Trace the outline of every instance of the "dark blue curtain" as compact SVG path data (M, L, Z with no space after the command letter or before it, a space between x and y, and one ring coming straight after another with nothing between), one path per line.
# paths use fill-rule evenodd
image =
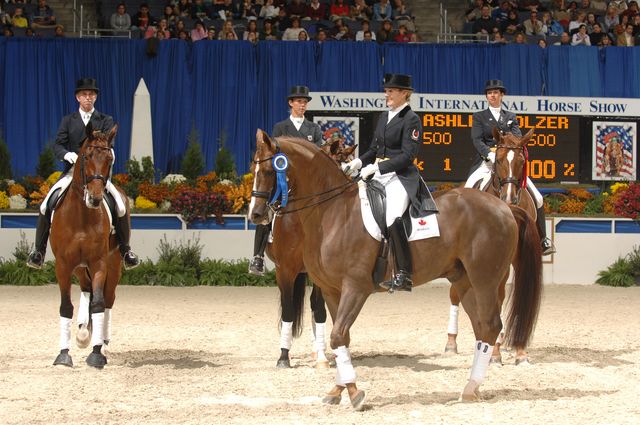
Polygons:
M315 91L371 92L379 92L382 82L382 71L381 67L382 61L382 50L377 43L349 42L327 42L320 45L317 70L318 80L318 86L311 89Z
M548 62L547 95L552 96L598 97L603 95L601 84L599 60L600 56L598 47L576 46L549 46L548 51Z
M546 66L546 54L545 50L536 45L517 45L506 45L501 47L501 68L500 75L510 95L541 95L545 86Z
M195 43L193 49L193 116L205 157L207 169L214 169L217 152L224 145L233 155L236 161L238 173L245 173L248 169L256 131L255 114L258 98L256 90L256 58L254 45L244 41L209 41Z
M5 70L5 56L6 40L3 36L0 40L0 93L4 94ZM5 139L4 111L6 96L3 96L3 98L0 102L0 138Z
M602 67L601 80L601 84L603 88L603 95L607 97L640 97L640 48L618 47L609 47L601 50L601 61Z
M257 44L257 126L270 134L275 123L284 119L289 115L289 108L286 98L291 87L295 85L307 85L311 91L317 91L318 84L316 61L318 44L314 42L289 42L265 41Z

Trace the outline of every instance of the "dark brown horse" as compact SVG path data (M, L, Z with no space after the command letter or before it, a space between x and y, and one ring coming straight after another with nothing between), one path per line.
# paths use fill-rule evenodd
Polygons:
M608 176L620 176L622 170L624 166L624 157L623 153L622 144L618 141L614 139L608 142L605 147L603 157L603 165L605 172Z
M411 242L411 251L415 261L414 282L427 282L439 277L447 277L461 296L462 302L471 320L476 338L471 376L461 394L463 400L476 400L488 366L492 348L502 327L498 294L500 283L507 277L511 263L515 263L514 302L507 317L506 340L515 345L526 345L533 332L539 308L541 285L541 257L528 255L531 251L540 250L536 226L521 209L511 207L492 196L472 189L454 189L438 197L440 237ZM334 161L309 142L286 138L273 141L261 129L257 133L254 174L256 191L271 192L277 182L271 160L278 152L287 156L288 162L287 176L291 190L290 199L300 200L295 210L300 219L303 235L303 259L305 268L314 282L321 288L334 323L329 342L336 356L336 385L323 400L326 404L338 404L345 387L355 410L361 410L364 405L364 392L356 387L356 378L349 351L350 330L368 296L380 289L373 284L372 273L378 252L378 242L368 234L362 222L358 189L335 165ZM270 217L267 197L253 197L248 216L256 224L266 223ZM498 256L493 247L501 247Z
M72 274L78 278L82 292L91 292L90 310L91 314L91 342L93 350L86 360L88 365L98 368L103 368L107 361L102 351L103 344L108 343L110 330L110 312L115 300L115 291L121 276L121 258L115 236L111 231L111 223L103 199L106 183L110 176L112 163L114 159L112 149L117 126L107 134L92 130L90 123L86 131L87 136L83 143L73 170L72 182L59 206L55 209L50 235L51 247L56 259L55 263L56 275L61 295L60 314L60 342L61 350L54 364L73 366L72 360L69 354L71 325L74 307L71 301Z
M531 219L535 222L537 215L535 203L529 192L524 190L528 157L526 153L526 147L533 134L533 128L521 138L509 133L503 134L494 127L494 138L497 142L495 151L496 155L489 183L482 190L501 199L508 204L520 207L525 210ZM450 292L451 307L450 312L450 320L448 328L448 338L444 352L457 353L457 332L458 310L461 299L452 285ZM516 365L530 363L524 346L515 346L516 352L515 361ZM491 361L493 363L502 364L502 358L500 350L501 343L500 338L495 346ZM500 286L499 294L501 305L504 300L506 294L505 290L506 280Z
M292 338L299 337L302 331L304 298L307 281L302 255L302 241L303 235L299 217L294 213L277 217L272 226L273 242L268 244L266 252L269 257L276 265L276 279L280 292L281 315L280 356L277 362L277 367L286 368L291 367L289 352ZM310 301L313 318L314 345L312 355L316 368L329 368L329 362L325 355L324 334L326 315L325 303L321 291L317 286L313 285ZM357 145L348 147L340 146L339 139L321 146L322 151L338 162L349 162Z

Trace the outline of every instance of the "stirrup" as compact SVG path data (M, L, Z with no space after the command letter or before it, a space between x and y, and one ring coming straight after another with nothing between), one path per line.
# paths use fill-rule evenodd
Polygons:
M264 261L262 257L257 255L252 258L249 264L249 268L248 270L250 274L258 275L259 276L263 276L264 274Z
M556 252L556 248L552 242L549 238L544 238L541 243L542 251L542 255L545 256L553 254Z
M410 274L403 271L399 271L391 280L387 281L381 283L380 286L386 289L391 293L398 291L403 291L412 292L412 282Z
M134 268L138 266L140 263L140 261L137 255L130 250L129 250L122 256L125 270L129 270Z
M41 269L43 265L44 261L44 255L38 251L37 250L31 252L27 260L27 266L34 269Z

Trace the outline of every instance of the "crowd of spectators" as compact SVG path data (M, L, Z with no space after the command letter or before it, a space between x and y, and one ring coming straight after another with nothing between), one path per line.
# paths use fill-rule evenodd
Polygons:
M56 24L56 18L54 12L45 0L38 0L32 3L31 0L0 0L0 23L2 26L2 35L6 37L11 37L17 35L28 37L44 36L53 37L65 37L64 28L60 25Z
M577 1L555 0L473 0L464 16L465 21L463 32L475 35L478 40L487 40L492 43L537 43L543 48L549 44L577 46L581 45L605 47L610 46L633 46L640 45L640 9L636 0L583 0Z
M150 4L142 3L134 14L129 14L126 3L119 3L108 21L108 26L116 35L125 31L136 37L168 39L173 38L194 41L205 39L230 40L245 40L256 43L262 40L306 41L313 40L321 42L335 40L376 41L380 43L391 41L396 42L413 42L418 41L415 29L414 17L404 0L171 0L163 6L161 16L152 16Z

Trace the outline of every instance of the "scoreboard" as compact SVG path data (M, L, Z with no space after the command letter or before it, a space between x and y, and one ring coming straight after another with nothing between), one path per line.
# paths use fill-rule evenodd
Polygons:
M471 139L472 113L431 112L417 112L422 121L423 129L420 141L420 146L416 163L425 181L466 181L471 166L477 155ZM518 114L517 118L523 135L533 128L534 133L527 146L529 152L528 175L535 181L543 182L578 181L580 155L579 148L580 126L580 117L568 115L536 115Z

